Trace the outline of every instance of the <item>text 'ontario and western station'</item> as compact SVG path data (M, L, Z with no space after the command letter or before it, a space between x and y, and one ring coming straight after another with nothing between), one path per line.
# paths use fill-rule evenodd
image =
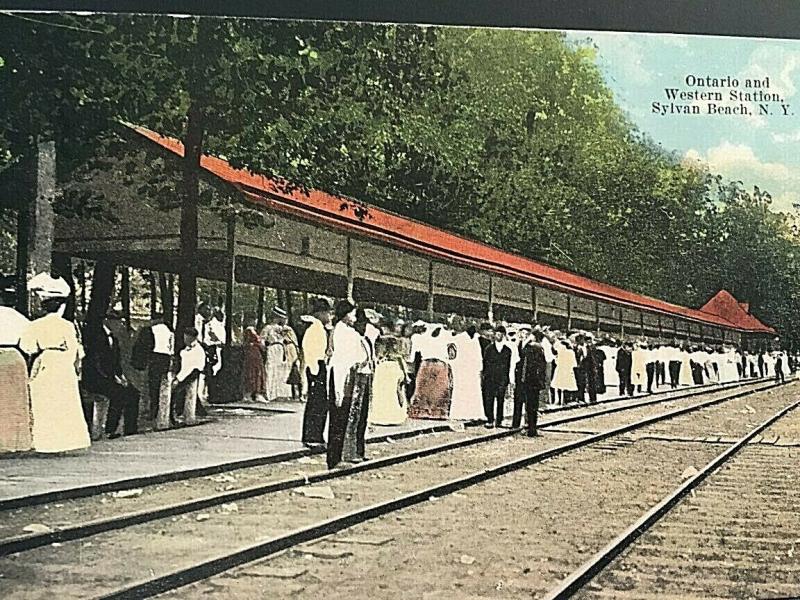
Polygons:
M770 77L741 79L731 76L719 77L688 75L684 78L682 87L664 87L664 99L654 100L651 104L651 112L662 116L673 115L717 115L767 117L774 116L793 116L794 112L783 96L771 88Z

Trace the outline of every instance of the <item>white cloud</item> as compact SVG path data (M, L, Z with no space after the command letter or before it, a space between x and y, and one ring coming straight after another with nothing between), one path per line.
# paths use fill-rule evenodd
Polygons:
M599 47L599 60L607 65L612 65L626 75L626 81L639 84L650 83L653 79L652 74L644 65L644 51L641 40L637 36L623 32L583 32Z
M773 133L771 136L772 140L778 143L785 143L800 142L800 129L793 132L777 133Z
M769 89L764 91L777 93L787 100L797 94L796 72L800 67L800 52L787 49L784 45L763 44L753 51L746 66L739 74L740 85L744 86L745 79L762 79L769 77Z
M749 189L756 185L770 193L773 199L772 209L776 211L793 211L792 203L800 202L800 194L795 190L800 190L800 168L788 166L784 163L762 161L749 145L724 142L710 149L704 154L695 149L691 149L684 154L684 161L688 164L706 164L712 172L722 174L726 179L740 181Z

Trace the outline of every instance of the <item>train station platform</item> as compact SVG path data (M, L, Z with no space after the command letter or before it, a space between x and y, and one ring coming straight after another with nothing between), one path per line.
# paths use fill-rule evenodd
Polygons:
M163 431L151 431L131 436L95 441L89 449L60 455L0 455L0 508L22 506L32 499L39 503L183 479L194 476L212 475L225 469L254 466L298 459L315 453L300 442L305 403L298 402L273 402L268 404L235 404L215 405L206 420L196 425ZM367 440L384 441L388 438L399 439L426 432L451 430L451 424L441 420L410 420L399 426L369 426ZM600 403L613 402L621 398L612 391L597 397ZM562 407L547 405L540 408L543 413L558 412L575 406ZM699 392L715 385L678 389L676 393ZM671 389L662 385L653 396L671 397ZM506 402L505 412L507 420L512 416L513 404L510 398ZM643 398L649 394L637 393L633 398Z
M193 426L163 431L153 431L111 440L105 439L94 442L90 448L62 455L0 455L0 506L21 505L24 497L36 496L56 500L74 495L69 491L78 488L96 493L179 479L175 474L200 476L219 472L221 466L236 463L243 467L295 459L312 454L300 441L304 404L299 402L284 402L258 406L226 405L224 409L213 409L206 421ZM369 428L367 439L384 440L388 437L402 438L426 430L444 431L449 429L447 422L428 420L409 420L404 425L389 427L378 426Z

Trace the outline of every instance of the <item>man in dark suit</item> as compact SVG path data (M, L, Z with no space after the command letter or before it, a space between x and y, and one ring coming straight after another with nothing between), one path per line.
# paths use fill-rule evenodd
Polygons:
M532 327L524 325L519 328L519 336L517 344L517 355L519 358L516 363L514 370L513 411L512 424L512 428L516 428L520 426L522 414L522 408L525 404L522 389L522 378L523 360L522 353L529 341L532 341L530 337Z
M520 427L522 402L524 403L526 416L526 434L530 437L536 436L540 393L545 386L546 378L546 362L544 350L541 343L545 333L537 329L521 348L518 366L519 373L518 384L521 402L519 406L515 403L512 427Z
M485 414L487 421L486 428L498 427L502 424L505 394L509 381L509 373L512 354L510 348L504 343L506 332L504 326L497 326L494 331L494 340L486 346L483 352L483 369L482 388Z
M597 400L598 376L598 360L597 349L594 342L594 337L588 333L584 336L585 342L583 349L584 354L578 365L583 373L582 377L584 382L584 390L588 392L590 404L595 404ZM584 400L583 391L579 390L581 402Z
M83 363L82 383L86 391L104 396L110 401L105 430L109 437L115 437L120 418L124 413L124 435L137 434L140 392L127 381L122 368L121 355L118 341L109 328L103 323L93 325L89 324L84 334L85 357Z
M632 358L632 348L630 342L625 342L619 350L617 355L616 366L616 370L619 376L619 389L620 395L624 395L633 396L633 386L631 380Z

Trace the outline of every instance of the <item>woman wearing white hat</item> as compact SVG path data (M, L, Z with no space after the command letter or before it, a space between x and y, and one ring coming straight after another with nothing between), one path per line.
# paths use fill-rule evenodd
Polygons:
M42 311L46 314L30 323L20 337L19 348L33 360L29 381L32 417L33 446L35 451L46 453L64 452L89 447L91 442L82 409L77 371L84 354L73 324L58 315L66 301L63 281L43 278L33 290L41 301Z

